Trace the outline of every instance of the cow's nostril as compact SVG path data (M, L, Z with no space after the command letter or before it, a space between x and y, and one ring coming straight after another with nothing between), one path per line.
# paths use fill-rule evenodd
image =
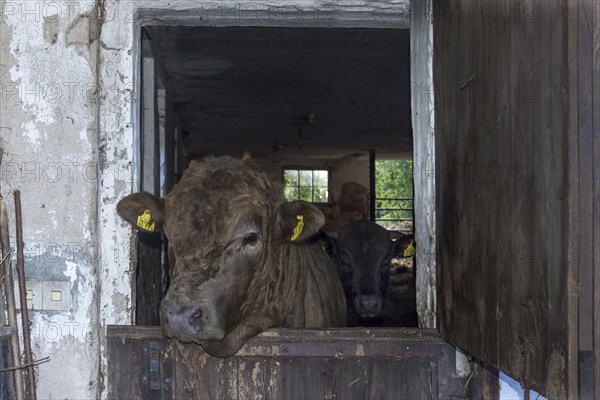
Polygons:
M197 328L200 326L201 320L203 313L202 309L198 308L192 314L189 319L189 323L192 327Z
M377 296L371 295L360 295L355 300L355 307L357 312L361 314L363 313L368 314L373 314L381 312L382 306L382 299Z

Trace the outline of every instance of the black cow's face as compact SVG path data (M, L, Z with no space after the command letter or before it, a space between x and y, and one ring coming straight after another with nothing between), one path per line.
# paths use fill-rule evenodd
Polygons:
M361 319L370 319L380 317L385 299L390 277L390 262L392 255L392 248L389 236L383 228L375 228L375 233L371 232L370 226L368 231L346 228L341 231L337 241L338 265L340 276L345 292L349 308Z

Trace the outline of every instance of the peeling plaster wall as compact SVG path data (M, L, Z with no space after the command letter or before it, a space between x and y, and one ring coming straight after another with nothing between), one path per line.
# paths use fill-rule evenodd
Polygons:
M0 144L5 150L1 171L1 192L8 204L12 247L15 243L13 190L21 190L25 250L25 264L27 279L68 282L70 288L71 306L69 311L30 311L34 360L48 356L51 360L38 367L38 398L90 398L96 396L100 380L98 374L97 273L99 262L97 227L97 158L95 42L90 41L89 16L92 3L57 2L28 1L22 2L3 1L1 5L0 44Z

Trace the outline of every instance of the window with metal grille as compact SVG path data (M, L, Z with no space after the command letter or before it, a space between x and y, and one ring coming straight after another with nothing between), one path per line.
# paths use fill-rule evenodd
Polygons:
M307 169L297 168L289 169L285 168L283 172L284 178L284 192L288 201L297 200L302 200L317 203L328 203L330 200L330 192L329 188L330 178L330 174L328 170Z

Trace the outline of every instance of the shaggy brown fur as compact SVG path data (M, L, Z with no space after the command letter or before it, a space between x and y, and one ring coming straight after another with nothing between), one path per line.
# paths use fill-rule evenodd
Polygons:
M286 202L281 187L273 184L247 156L240 160L227 157L193 161L181 180L164 201L145 193L130 195L118 204L118 213L135 226L138 216L149 209L156 226L163 228L169 240L169 246L176 259L171 286L161 305L161 322L166 335L201 344L211 355L224 356L234 355L247 339L271 327L327 327L345 326L345 297L336 272L319 242L313 238L325 221L322 213L313 205L303 202ZM293 229L297 224L297 215L303 215L305 226L298 239L291 241Z

